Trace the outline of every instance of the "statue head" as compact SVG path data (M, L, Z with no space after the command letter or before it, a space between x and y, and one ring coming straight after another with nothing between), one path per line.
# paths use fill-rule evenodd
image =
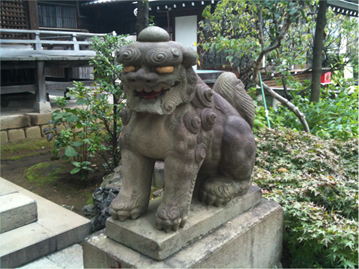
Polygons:
M167 114L171 114L179 104L190 102L194 97L197 78L192 66L196 64L197 54L192 48L183 47L180 43L169 41L169 36L167 32L161 28L153 26L145 29L138 35L138 41L125 46L118 50L116 54L118 62L124 65L120 78L126 95L128 108L137 112L142 112L153 113L162 115Z

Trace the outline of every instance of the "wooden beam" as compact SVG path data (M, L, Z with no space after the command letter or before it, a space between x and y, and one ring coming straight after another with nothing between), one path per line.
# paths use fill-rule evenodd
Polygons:
M20 92L36 92L37 88L37 86L33 84L34 85L23 85L5 86L1 86L1 94L22 93Z
M47 101L46 94L46 89L45 74L44 61L37 61L37 69L36 73L37 81L37 102L45 102Z

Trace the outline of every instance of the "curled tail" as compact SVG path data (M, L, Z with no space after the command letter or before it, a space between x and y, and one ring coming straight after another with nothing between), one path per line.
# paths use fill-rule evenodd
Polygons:
M213 86L213 90L219 94L227 100L239 113L247 122L252 128L254 120L255 113L255 109L254 104L252 99L245 90L244 84L236 77L236 75L230 72L223 72L218 78Z

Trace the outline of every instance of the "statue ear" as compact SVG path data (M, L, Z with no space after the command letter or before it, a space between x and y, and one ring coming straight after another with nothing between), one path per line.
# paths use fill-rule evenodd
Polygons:
M188 47L182 47L183 57L183 59L182 63L186 69L196 64L197 62L197 54L192 48Z

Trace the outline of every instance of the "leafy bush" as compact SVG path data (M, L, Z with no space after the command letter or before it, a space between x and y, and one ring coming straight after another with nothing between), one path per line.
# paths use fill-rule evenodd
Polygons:
M292 103L298 107L302 113L304 113L308 124L312 133L320 137L325 138L337 139L343 141L358 137L358 86L353 86L347 81L342 81L343 84L339 86L332 86L327 89L322 89L320 101L317 103L311 103L307 97L303 97L292 92L293 97ZM304 129L299 120L293 113L283 106L280 106L276 112L273 108L269 108L269 114L271 125L275 128L288 127L299 131ZM264 110L259 101L256 109L255 130L267 125ZM299 87L297 92L303 89Z
M350 268L358 267L358 174L358 147L357 140L349 140L345 142L334 140L325 140L313 135L285 128L278 130L263 128L257 132L257 156L253 176L254 183L264 190L264 197L278 202L284 209L285 226L284 243L284 260L288 263L283 266L297 267Z
M44 130L49 141L55 137L56 139L52 153L54 154L53 158L57 159L61 148L65 149L63 159L72 159L72 163L75 167L70 173L76 173L82 171L91 171L91 160L96 154L103 159L105 168L109 171L118 166L120 159L120 149L118 144L118 140L122 124L120 117L120 111L124 107L123 92L117 79L122 70L122 65L116 64L115 50L129 43L124 36L114 36L108 35L103 38L94 37L91 44L96 53L95 59L90 60L90 65L94 65L94 77L97 82L91 88L83 86L82 82L74 82L74 86L67 95L76 97L76 103L80 107L72 108L67 108L68 101L63 98L57 98L56 103L61 109L53 112L51 125ZM108 100L112 99L112 103Z

